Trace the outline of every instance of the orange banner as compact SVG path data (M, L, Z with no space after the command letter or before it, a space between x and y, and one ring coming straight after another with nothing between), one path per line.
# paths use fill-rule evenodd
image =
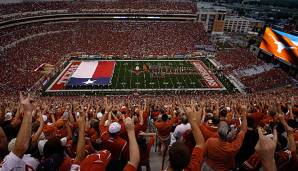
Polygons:
M263 39L261 43L260 48L265 51L271 53L275 56L279 58L283 61L290 64L297 65L298 65L298 37L297 37L293 35L289 34L279 31L267 27L264 34Z

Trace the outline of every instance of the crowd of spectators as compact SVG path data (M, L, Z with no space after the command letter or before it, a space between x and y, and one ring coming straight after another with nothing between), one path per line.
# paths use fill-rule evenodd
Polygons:
M26 90L36 82L41 76L38 72L33 72L37 67L44 63L48 63L54 65L66 54L72 52L69 45L72 41L70 32L60 32L53 34L48 34L41 36L33 37L29 39L19 42L13 46L5 49L0 52L0 63L2 67L0 69L1 76L0 86L0 90L1 94L9 94L13 93L17 89L22 90ZM29 36L26 29L22 29L9 35L12 39L1 39L1 43L5 42L10 43ZM43 31L35 28L28 33L32 33L35 31Z
M86 12L90 13L94 12L99 13L146 13L169 14L180 14L178 13L187 14L194 14L196 11L196 6L194 2L188 1L164 1L156 0L158 1L134 0L119 0L115 1L51 1L45 2L47 1L39 2L41 1L32 2L14 3L4 4L0 4L0 16L3 20L13 18L29 17L29 16L49 14L60 13L77 13Z
M157 56L165 55L171 57L177 54L183 55L190 54L195 51L194 46L199 43L209 43L208 38L203 28L202 24L198 23L180 22L106 22L102 23L81 23L77 35L76 43L78 51L85 51L93 53L100 53L106 55L111 55L122 56L127 55L131 57L145 57L150 55Z
M150 170L150 152L153 145L157 145L157 151L163 157L168 158L168 162L160 159L164 169L168 171L177 170L257 170L262 169L267 171L282 170L296 170L298 163L296 148L298 140L297 123L298 113L297 88L275 92L260 93L247 96L236 94L225 95L221 94L179 95L174 95L153 97L140 96L82 97L34 97L21 93L19 100L5 97L1 99L0 116L0 152L1 170L9 170L29 168L35 170L114 170L136 170L142 166L146 166Z
M0 143L0 170L69 170L73 171L82 170L135 171L144 166L150 171L150 156L152 146L156 145L161 158L161 170L172 171L188 170L192 171L205 170L261 170L269 171L282 170L291 171L298 168L297 150L298 138L298 88L288 89L284 88L269 92L256 92L247 96L238 94L200 93L195 95L127 96L98 97L90 96L62 97L37 97L21 92L18 99L15 95L21 90L25 90L36 82L41 75L32 71L43 63L55 64L66 54L80 51L89 54L99 54L103 56L128 56L139 59L149 56L173 56L177 54L188 54L194 52L196 44L210 44L201 23L175 22L76 22L67 23L35 24L11 28L1 31L0 40ZM79 1L77 2L48 2L24 3L25 7L10 5L0 6L0 13L7 13L67 8L74 10L85 4L86 8L115 9L157 9L154 3L163 3L159 1L87 2ZM259 65L263 63L245 49L235 49L218 53L216 58L224 67L224 72L229 73L234 70L245 69L253 65ZM269 89L290 82L290 77L279 69L275 68L259 74L241 78L242 82L254 91ZM190 6L177 6L176 2L163 2L167 4L159 6L160 10L188 10ZM110 3L119 3L115 6L105 5Z
M236 49L231 49L218 52L216 56L216 60L222 65L223 72L226 74L233 74L233 71L245 70L253 67L260 66L264 64L264 62L251 52L248 49L238 48ZM268 89L276 88L282 86L284 86L291 83L292 78L285 72L281 69L277 68L272 68L272 69L259 73L248 76L236 76L248 89L248 90L253 92L258 91L262 91Z
M278 68L274 68L274 69L250 76L241 77L240 79L242 83L243 83L248 87L249 87L251 91L262 91L268 89L284 86L291 83L291 79L292 79L288 74L281 69Z
M26 25L17 26L4 29L1 30L0 35L0 46L2 46L2 47L10 44L21 39L32 36L37 35L42 33L62 31L67 30L71 30L74 24L65 22L66 23L58 23L42 24L38 23Z
M264 64L264 62L256 57L253 53L248 50L250 49L240 48L232 48L234 49L229 49L217 52L216 56L216 60L220 62L223 66L223 68L224 72L228 74L235 70L240 70L249 68L253 65L259 65Z
M195 49L194 47L198 42L207 43L208 39L202 25L198 23L178 22L85 22L68 23L35 24L6 29L1 32L0 41L0 45L4 48L0 53L1 56L0 61L2 67L0 69L0 93L12 93L16 90L24 90L36 82L40 75L32 71L45 62L54 65L66 54L73 52L85 52L88 54L99 54L103 56L108 56L112 55L122 57L126 55L132 58L142 58L150 55L155 56L164 55L171 57L177 54L181 55L192 53Z
M36 2L32 1L34 2L16 3L0 4L0 14L3 15L11 14L16 13L21 13L38 11L49 10L53 10L66 9L68 8L68 4L70 4L70 2L62 1L56 1L40 2Z

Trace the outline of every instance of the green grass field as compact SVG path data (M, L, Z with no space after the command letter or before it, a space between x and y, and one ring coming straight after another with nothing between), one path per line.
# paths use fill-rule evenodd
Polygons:
M161 89L190 88L203 88L207 86L203 84L202 78L191 63L186 61L117 61L116 67L113 75L112 84L105 88L114 89ZM172 74L164 68L164 73L166 74L161 74L162 72L153 76L152 67L160 68L158 67L167 67L172 69ZM185 73L178 69L179 67L184 69L188 68L189 72L192 68L194 71L192 74L191 72ZM149 72L143 71L144 64L149 66ZM139 74L136 74L134 71L137 65L140 69ZM176 72L180 72L180 74L175 74L175 68Z

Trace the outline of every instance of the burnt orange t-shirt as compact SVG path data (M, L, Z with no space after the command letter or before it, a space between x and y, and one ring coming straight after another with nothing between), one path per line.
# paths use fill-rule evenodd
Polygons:
M218 137L217 128L211 127L205 124L200 124L199 127L205 139L206 140L212 137L216 138Z
M114 137L109 137L109 139L105 140L103 140L103 148L106 149L111 152L112 156L112 159L118 160L122 157L127 160L128 160L129 156L129 152L128 145L127 141L121 138L119 137L121 136L116 136Z
M99 126L100 132L100 137L102 140L103 141L108 139L109 138L108 127L103 125L101 125Z
M200 149L202 148L196 146L193 150L192 153L191 160L188 165L184 170L185 171L199 171L201 167L203 159L203 149Z
M241 146L244 139L245 132L241 131L237 135L236 139L231 142L229 142L223 141L218 138L209 138L206 143L204 154L206 157L206 161L209 167L210 167L215 170L223 171L227 171L233 168L234 168L235 162L235 157Z
M297 144L298 142L298 131L295 131L293 135L294 135L294 140Z
M260 112L253 112L252 115L253 118L255 123L256 123L257 126L259 123L262 119L264 115Z
M262 120L262 123L267 124L271 123L272 121L273 123L273 118L269 115L265 115Z
M153 111L151 115L153 117L151 118L155 118L161 113L159 111Z
M69 157L65 157L59 169L59 171L69 171L71 168L72 163L73 165L74 159Z
M152 136L151 136L149 141L147 145L146 152L141 152L140 155L141 160L140 158L140 164L138 165L145 165L147 161L149 161L150 156L150 152L151 148L153 145L155 141L155 138Z
M169 136L173 125L176 121L176 119L172 118L172 119L165 122L163 121L156 121L155 124L156 129L157 127L158 135L161 137L165 138Z
M105 150L102 150L97 153L92 154L87 156L86 157L81 163L80 161L80 170L83 171L104 171L106 168L108 164L111 159L111 153L109 151Z
M67 130L68 129L64 128L60 130L57 129L55 132L56 137L60 138L67 137Z
M147 124L145 123L148 123L148 115L147 111L144 111L143 114L143 122L144 120L141 131L146 132L147 128Z

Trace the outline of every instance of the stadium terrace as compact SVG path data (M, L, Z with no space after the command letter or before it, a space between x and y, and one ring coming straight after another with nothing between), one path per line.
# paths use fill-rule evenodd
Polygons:
M151 171L296 171L298 167L297 147L298 143L298 54L298 37L287 31L293 25L285 25L285 29L275 28L268 18L263 28L249 23L250 32L228 33L224 31L225 17L229 15L249 16L249 12L255 12L251 1L244 1L237 5L217 0L215 4L188 0L1 0L0 6L0 171ZM257 2L266 6L263 1Z

